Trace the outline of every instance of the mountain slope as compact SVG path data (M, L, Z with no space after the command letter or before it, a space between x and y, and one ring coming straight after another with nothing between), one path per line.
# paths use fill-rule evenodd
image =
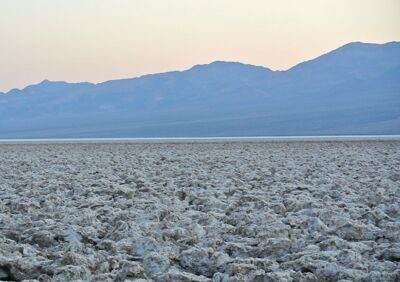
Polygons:
M267 68L235 63L218 61L207 65L197 65L186 71L148 75L137 78L108 81L101 84L53 82L47 81L5 94L0 94L0 138L106 137L220 136L352 134L400 134L400 42L392 42L385 44L350 43L312 60L300 64L286 71L272 71Z

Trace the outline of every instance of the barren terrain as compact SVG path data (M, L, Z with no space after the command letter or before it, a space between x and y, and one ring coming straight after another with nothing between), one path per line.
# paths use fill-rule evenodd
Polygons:
M353 142L290 142L142 144L125 143L83 144L0 144L0 280L83 281L224 281L400 281L400 141Z

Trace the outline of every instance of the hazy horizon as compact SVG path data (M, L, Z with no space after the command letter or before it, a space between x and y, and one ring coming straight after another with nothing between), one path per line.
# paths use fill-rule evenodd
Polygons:
M3 66L0 70L0 92L6 92L14 88L21 88L44 80L77 82L86 81L95 83L113 79L125 78L176 70L185 70L196 64L206 64L217 60L238 62L263 66L276 70L285 70L299 63L316 57L350 42L383 43L400 40L399 0L361 0L353 1L309 0L300 2L286 1L210 1L160 1L128 0L114 1L52 1L48 0L28 1L3 0L0 5L3 12L0 22L0 37L4 43L0 57Z

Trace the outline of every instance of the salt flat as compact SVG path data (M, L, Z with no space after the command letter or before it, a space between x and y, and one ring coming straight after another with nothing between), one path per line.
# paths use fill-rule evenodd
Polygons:
M137 281L394 281L400 281L400 141L299 142L169 143L98 143L0 144L0 280L36 279L42 281L119 281L141 279Z

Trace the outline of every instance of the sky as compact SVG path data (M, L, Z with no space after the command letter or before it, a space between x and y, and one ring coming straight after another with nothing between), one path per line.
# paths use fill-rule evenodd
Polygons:
M205 0L12 0L0 0L0 91L4 92L14 88L22 88L46 79L72 82L85 81L96 82L175 70L185 70L196 64L205 64L216 60L235 61L265 66L275 70L283 70L303 61L311 59L347 43L357 41L376 43L400 41L400 0Z

